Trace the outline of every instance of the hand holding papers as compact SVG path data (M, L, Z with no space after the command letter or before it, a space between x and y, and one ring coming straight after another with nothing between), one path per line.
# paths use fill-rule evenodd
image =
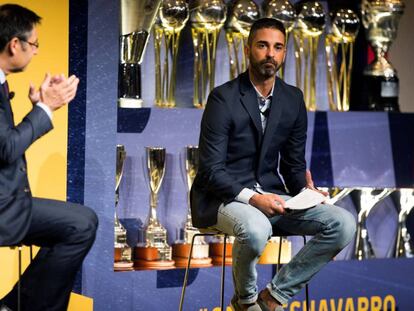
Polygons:
M307 188L295 196L288 200L286 202L285 208L287 209L294 210L298 210L307 209L312 207L323 202L327 199L327 197L320 193L316 191Z

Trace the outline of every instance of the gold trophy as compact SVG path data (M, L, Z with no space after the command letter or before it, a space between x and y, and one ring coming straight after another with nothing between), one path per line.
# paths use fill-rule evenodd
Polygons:
M375 254L368 236L368 233L366 225L366 220L369 214L374 207L379 202L385 198L395 190L388 188L381 190L373 188L363 188L359 191L360 193L359 202L357 202L358 213L358 217L356 239L354 255L355 259L361 260L375 258Z
M175 107L176 76L178 59L178 55L180 35L181 31L184 27L189 17L189 9L186 0L164 0L160 8L158 21L155 25L153 30L154 34L155 66L155 75L156 87L155 92L156 96L155 100L155 104L160 107ZM170 59L173 61L170 66ZM161 59L163 53L163 63Z
M398 99L399 87L399 82L396 71L391 64L386 58L386 54L397 35L397 30L399 21L404 11L404 4L402 0L363 0L361 4L362 18L362 22L365 29L366 36L374 51L375 59L364 71L364 85L363 100L367 102L369 111L370 110L399 111Z
M117 215L117 211L119 200L119 187L122 179L123 173L123 168L126 155L125 147L122 145L117 145L116 152L116 174L115 197L115 206L114 229L115 234L114 245L114 270L117 271L133 270L132 252L131 247L127 243L127 233L125 228L121 224Z
M264 16L270 18L274 18L282 22L285 28L286 32L286 46L287 46L289 38L290 33L294 26L297 17L296 12L293 6L289 0L272 0L264 2L263 6ZM284 62L282 66L278 72L279 76L283 79L284 75L284 67L286 62Z
M118 103L121 108L138 108L142 107L143 103L141 95L141 76L140 67L151 30L154 23L155 17L162 0L120 0L120 61L118 75Z
M353 62L353 51L355 39L358 33L359 27L359 18L351 9L340 9L333 15L331 31L325 38L325 45L327 68L327 80L329 107L331 111L349 111L349 106L351 77Z
M251 26L260 16L259 6L252 0L236 0L231 3L230 12L225 28L226 28L226 38L229 56L230 70L230 79L234 79L242 72L246 71L248 64L244 50Z
M199 233L199 230L192 225L192 220L190 206L190 191L199 166L199 153L198 146L186 146L185 151L185 167L187 191L187 197L188 207L186 220L184 224L184 228L182 229L183 239L176 242L173 246L173 258L174 258L176 267L186 267L192 239L195 234ZM208 267L212 265L212 261L209 257L209 246L205 241L203 237L197 237L194 243L191 262L193 267Z
M296 64L296 84L304 93L304 98L308 111L314 111L317 109L316 98L316 76L318 48L320 37L325 27L325 12L321 4L315 1L309 1L304 3L298 16L297 25L293 32Z
M225 3L221 0L194 0L192 4L190 17L192 26L192 38L194 49L194 84L193 105L198 108L204 108L208 93L214 88L215 82L215 69L217 44L220 31L226 19L227 8Z
M291 260L292 256L292 245L290 241L285 237L271 237L267 243L263 252L259 259L258 264L278 264L279 252L279 244L282 243L281 252L280 263L287 263Z
M407 229L406 224L407 217L410 213L414 206L414 189L402 188L397 191L393 193L394 200L398 213L398 228L395 246L394 257L397 258L414 258L414 253L413 246L410 235Z
M135 264L138 268L145 269L169 269L174 268L174 262L172 259L172 251L167 241L167 231L160 223L157 216L158 193L161 187L165 173L166 157L166 149L159 147L146 147L146 160L150 190L150 212L148 221L144 231L144 240L145 245L138 245L135 249Z

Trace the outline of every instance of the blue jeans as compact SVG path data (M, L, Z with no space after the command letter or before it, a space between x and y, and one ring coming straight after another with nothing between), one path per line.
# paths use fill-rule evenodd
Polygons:
M285 265L267 286L272 296L278 301L283 304L299 292L304 285L327 263L351 241L355 233L356 227L356 222L353 215L344 209L333 205L321 204L307 210L293 211L283 216L276 216L269 218L256 208L250 205L235 201L228 204L220 206L218 213L218 220L214 228L236 237L233 247L233 280L236 294L242 304L254 303L258 296L256 264L266 245L268 239L272 236L273 226L294 235L312 235L313 237L297 254L289 263ZM289 196L281 196L286 200Z

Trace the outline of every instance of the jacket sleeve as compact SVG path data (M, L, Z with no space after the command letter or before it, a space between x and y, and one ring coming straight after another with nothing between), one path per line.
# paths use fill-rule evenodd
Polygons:
M0 108L0 162L9 164L14 162L24 154L27 149L33 142L53 128L50 118L47 115L41 107L34 106L32 110L25 116L21 123L16 126L12 126L6 117L4 109Z
M280 151L280 172L291 195L295 195L301 191L306 185L306 180L305 176L306 172L306 167L305 152L307 133L307 116L306 107L304 102L302 93L300 91L300 94L297 117L289 136Z
M234 200L244 187L232 177L226 170L226 163L229 135L231 131L232 123L230 108L223 95L216 88L209 96L207 104L202 118L199 144L200 156L200 166L198 172L198 186L219 198L222 202L227 203Z

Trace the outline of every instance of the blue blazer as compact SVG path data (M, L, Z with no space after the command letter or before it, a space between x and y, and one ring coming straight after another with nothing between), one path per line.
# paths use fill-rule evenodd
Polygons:
M277 77L276 81L266 128L263 134L256 92L249 79L247 71L235 79L224 84L214 89L209 96L202 119L199 143L200 159L200 166L191 190L191 207L193 224L197 227L204 228L216 224L218 208L222 203L226 204L233 201L243 188L251 188L258 182L265 191L281 194L289 192L292 196L296 194L306 185L305 173L306 169L305 152L307 125L307 115L302 93L298 88L288 85Z
M32 199L27 174L26 160L24 154L28 147L36 140L44 134L52 129L52 124L50 119L43 109L36 106L27 114L20 124L14 126L13 115L9 99L7 99L0 86L0 245L13 245L19 243L25 235L28 229L31 218Z

